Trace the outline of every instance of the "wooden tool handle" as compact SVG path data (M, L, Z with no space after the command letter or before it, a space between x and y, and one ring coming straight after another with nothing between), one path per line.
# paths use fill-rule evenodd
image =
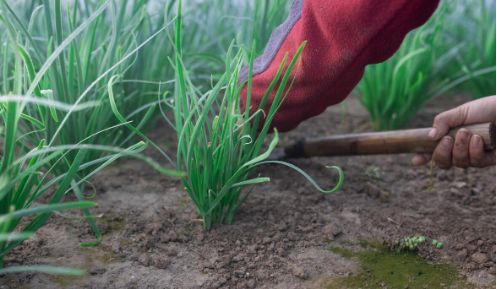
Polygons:
M335 156L356 155L391 154L410 153L433 153L438 143L430 138L428 134L431 128L424 128L420 129L415 129L395 131L366 133L342 135L338 135L326 137L309 139L303 139L289 146L285 147L285 153L287 157ZM482 137L485 150L491 150L495 149L495 125L491 123L471 125L451 129L448 135L454 137L459 129L464 128L468 129L471 135L476 134Z

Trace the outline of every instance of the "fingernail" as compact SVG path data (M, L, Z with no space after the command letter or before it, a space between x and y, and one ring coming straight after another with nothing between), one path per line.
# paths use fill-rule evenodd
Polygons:
M429 133L428 136L432 138L435 138L437 136L438 132L439 131L435 128L432 128Z
M469 132L466 130L459 130L459 136L461 141L465 141L467 140L469 136Z
M481 137L478 135L474 135L471 140L471 145L474 147L478 147L478 145L479 145L481 141Z
M451 148L453 143L453 139L450 137L444 137L442 140L442 146L445 148Z

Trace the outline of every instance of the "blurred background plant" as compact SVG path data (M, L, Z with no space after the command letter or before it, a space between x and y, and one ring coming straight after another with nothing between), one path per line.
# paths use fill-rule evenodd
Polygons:
M447 1L442 1L434 16L423 26L409 33L400 48L393 57L383 63L367 66L363 78L356 88L355 93L361 103L369 112L373 130L393 130L403 128L407 121L416 115L421 108L430 100L441 95L449 96L468 92L473 98L477 98L495 94L496 81L495 74L495 2L482 0L476 1Z
M450 1L446 20L447 24L444 30L443 47L458 47L456 56L446 71L455 72L455 75L450 76L453 80L451 84L448 88L452 89L452 94L463 91L469 93L474 99L496 94L496 20L495 16L496 6L496 1L481 0L473 1L469 0L455 1Z
M372 125L374 130L393 130L402 128L408 120L416 114L428 100L432 98L439 88L439 84L443 84L447 81L442 81L435 86L434 81L437 77L438 73L444 69L454 53L445 49L440 49L437 44L443 36L443 24L446 8L441 6L435 15L425 25L408 34L404 40L399 50L389 59L383 63L367 66L363 78L356 88L360 102L369 112Z
M19 130L31 146L36 146L40 139L46 139L49 146L82 143L90 143L122 147L129 144L133 134L125 132L120 128L111 129L119 123L109 112L110 110L105 88L112 72L128 75L120 84L118 102L130 121L145 127L152 119L153 102L156 98L159 81L154 81L159 77L165 77L169 66L160 64L160 54L151 52L154 44L157 48L160 38L155 37L164 29L161 17L149 17L143 4L127 5L127 1L123 1L125 5L115 5L113 1L83 2L79 1L72 5L69 1L64 8L59 1L43 1L43 5L33 4L40 1L20 1L11 6L4 0L2 0L2 9L3 35L7 34L13 35L6 43L2 52L3 67L2 78L2 92L6 95L10 93L13 83L12 73L21 73L23 86L18 95L33 95L38 98L60 101L69 104L76 104L87 101L94 101L100 104L90 110L70 111L66 112L34 106L26 106L24 113L27 117L21 118ZM71 151L66 156L67 162L58 163L54 170L59 174L66 171L78 153ZM23 59L22 68L14 67L13 47L18 47ZM85 155L84 162L97 159L102 156L102 151L92 150ZM140 48L146 48L147 58L137 53ZM33 7L29 14L24 7ZM89 167L83 174L87 174L93 169ZM102 130L106 130L106 134L96 134Z

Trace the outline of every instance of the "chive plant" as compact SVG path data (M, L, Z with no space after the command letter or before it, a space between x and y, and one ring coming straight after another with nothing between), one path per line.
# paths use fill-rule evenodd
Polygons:
M284 100L291 86L291 80L297 73L300 54L304 48L304 42L292 58L286 55L274 79L268 88L257 112L250 114L250 96L252 76L252 68L256 45L252 46L250 61L249 77L247 82L248 90L246 109L241 111L239 104L241 85L237 85L237 77L242 64L242 48L232 58L233 44L228 50L225 63L225 70L217 83L212 85L211 89L205 92L194 86L182 58L182 22L180 1L174 27L175 59L170 61L176 73L175 81L174 98L171 105L174 110L174 121L168 121L175 128L178 137L177 164L178 170L187 173L182 179L184 187L197 208L206 229L223 222L231 223L236 211L252 192L256 184L269 181L268 177L252 176L256 167L265 164L283 164L296 170L302 174L320 191L326 193L336 192L342 184L343 176L341 168L330 166L339 172L339 181L336 187L328 191L323 190L303 171L291 164L284 162L266 160L278 142L278 134L276 130L267 150L262 153L262 146L268 134L271 121ZM268 104L268 97L274 91L274 99L271 105ZM251 187L245 192L243 187Z
M495 1L477 0L479 1L454 1L450 2L449 9L447 16L444 41L443 45L446 47L458 47L457 53L448 70L457 72L456 73L450 86L445 89L462 90L470 93L473 98L478 98L496 94L496 10Z
M3 139L3 151L0 161L0 273L12 272L16 270L26 270L47 271L72 274L79 274L80 271L67 271L46 267L25 267L6 270L2 268L5 254L21 243L43 225L53 211L83 208L88 212L87 208L95 204L85 201L60 203L66 191L74 180L82 162L86 149L77 149L77 156L73 162L69 164L69 170L64 174L56 177L49 181L48 177L52 176L53 166L43 173L42 169L50 162L57 159L56 163L63 159L64 148L45 148L45 140L40 140L36 147L30 148L26 143L26 138L29 133L20 133L19 129L21 117L28 117L23 113L26 103L30 100L36 103L39 109L48 102L26 96L18 97L12 95L0 97L0 112L1 118L0 133ZM15 42L11 38L15 57L15 74L13 78L13 89L12 93L20 95L22 91L23 78L22 71L22 58ZM48 204L35 207L30 206L50 188L59 185L52 195ZM38 215L19 232L18 227L22 218L31 215ZM52 108L66 108L71 106L64 106L57 102L50 101ZM29 117L31 121L42 123L37 120Z
M27 117L20 118L20 132L26 134L26 139L32 146L36 146L40 139L45 139L49 145L62 145L80 143L89 143L119 147L124 147L131 144L133 134L120 128L108 129L118 124L113 115L108 113L111 109L108 100L106 86L112 75L116 73L127 75L116 84L120 88L116 94L116 102L129 121L137 124L140 128L148 125L154 117L156 91L161 83L155 80L159 77L164 78L166 74L173 75L173 70L166 71L154 52L161 45L158 37L164 29L156 19L164 19L148 14L144 1L121 1L119 5L108 0L94 2L87 1L63 7L60 0L44 1L43 5L35 6L28 18L15 10L34 1L21 1L11 6L5 0L1 0L3 28L10 34L14 36L10 42L14 42L22 57L23 85L22 93L40 98L75 104L86 101L94 101L100 104L92 109L66 112L49 108L26 106L24 113ZM13 85L8 73L14 69L10 44L2 50L3 72L2 92L7 95ZM78 153L72 150L66 156L67 162L60 163L54 168L58 174L66 172ZM99 150L90 150L85 154L84 161L89 162L99 158L106 153ZM82 175L86 175L93 169L89 167ZM95 134L103 130L107 130L106 134ZM138 54L143 47L148 50ZM131 69L139 60L137 68ZM31 121L36 118L40 123ZM156 48L149 45L156 44Z
M122 156L131 156L149 162L153 165L152 161L139 154L148 145L140 142L126 149L97 145L85 145L81 144L50 146L42 139L34 148L26 138L31 132L21 132L20 118L27 117L23 112L27 106L34 106L69 112L93 108L95 103L85 103L77 106L61 103L57 101L13 94L6 96L0 96L0 135L3 140L3 153L0 159L0 274L5 273L23 271L32 271L63 274L84 274L81 270L40 266L26 266L7 268L3 269L3 261L6 254L31 236L44 225L53 212L57 212L60 216L69 218L59 212L65 210L83 209L84 215L97 237L97 241L92 243L82 243L81 246L86 247L98 244L102 237L88 208L97 204L86 200L93 198L84 196L80 189L80 184L88 181L88 179L116 159ZM17 53L15 71L13 93L18 94L21 90L22 83L21 56ZM91 150L106 151L109 155L89 162L84 163L85 154ZM58 175L55 168L62 162L67 162L68 170ZM70 202L62 202L65 196L72 191L78 201ZM67 155L71 152L76 152L76 156L72 162L68 162ZM84 176L80 174L88 168L98 166ZM40 199L49 199L48 204L42 204ZM30 121L37 122L43 125L41 121L30 117ZM33 216L26 222L21 221L28 216Z
M44 123L40 120L25 114L26 107L33 106L40 109L63 111L70 113L76 111L91 109L98 105L94 102L90 102L73 105L22 94L22 88L23 74L21 53L15 49L15 42L11 42L13 46L15 62L15 71L13 77L13 90L9 95L0 96L0 136L3 140L3 152L0 158L0 274L5 273L23 271L32 271L62 274L82 274L82 270L76 270L43 266L25 266L2 269L5 255L28 238L44 225L54 211L62 217L71 218L59 213L59 211L75 209L83 209L84 215L97 237L97 241L92 243L80 243L84 248L98 244L102 237L88 208L97 204L86 200L94 197L86 197L80 189L81 184L87 182L94 175L118 158L125 156L134 157L150 164L165 174L175 175L175 171L167 171L148 158L140 154L148 145L142 141L123 149L111 146L83 144L84 140L77 144L49 145L43 138L33 147L27 137L34 132L26 131L20 120L24 118L39 125L39 130L45 130ZM84 163L85 154L92 150L107 152L106 156ZM72 192L78 201L72 202L62 202L64 196ZM55 168L65 162L69 170L59 174ZM67 157L70 152L76 152L76 156L71 163ZM26 223L21 220L28 216L35 216ZM49 199L48 204L42 204L40 199ZM108 132L108 129L92 134L95 135ZM92 168L88 173L88 168Z
M124 148L106 143L91 144L97 139L120 129L124 124L95 126L86 134L78 135L84 128L78 129L93 119L85 117L92 116L97 111L101 114L105 113L99 107L106 104L99 99L91 98L87 101L82 99L98 81L94 81L77 99L65 98L63 90L74 87L65 85L61 72L53 73L65 66L65 49L69 46L73 47L71 51L77 51L72 41L106 9L106 2L96 7L95 11L89 11L89 16L62 41L56 48L51 46L53 36L48 42L46 58L37 45L29 32L33 26L31 21L26 27L5 0L0 0L2 31L6 43L2 50L3 72L1 76L2 92L0 99L0 136L3 140L3 151L0 161L0 269L5 255L38 230L48 219L54 211L61 217L69 217L57 211L72 209L83 209L84 216L95 233L97 238L96 242L80 244L83 246L92 246L100 243L101 235L88 207L96 205L88 200L81 188L91 177L117 158L124 156L135 157L148 163L168 175L179 175L176 171L164 169L150 159L139 153L147 147L148 143L140 142ZM73 274L82 272L40 266L1 269L0 273L13 272L17 270L26 270ZM77 202L61 203L66 194L74 194ZM117 67L133 54L132 50L113 65ZM66 123L73 129L74 137L70 135L71 131L62 129ZM98 77L102 78L115 68L109 68ZM21 222L25 216L35 217L29 221ZM71 75L71 66L67 66L67 76ZM41 199L49 199L48 204L42 204ZM76 121L77 127L71 126L71 121ZM38 8L33 11L33 16L42 8ZM55 6L60 8L60 3L55 0ZM139 44L134 50L140 49ZM56 13L56 18L61 17ZM93 151L93 156L88 158Z
M269 181L269 178L259 176L251 178L256 167L265 164L281 164L295 169L305 177L322 193L333 193L339 189L343 181L343 173L339 167L329 166L339 172L338 186L328 191L323 190L303 171L294 165L280 161L266 160L278 142L278 132L274 130L274 137L266 151L261 153L264 141L267 137L271 121L291 87L291 73L294 78L297 72L299 56L304 48L305 42L290 61L287 54L257 111L251 115L249 111L253 61L256 48L255 41L251 51L248 85L247 110L240 111L239 100L241 87L237 83L237 77L242 64L243 47L232 57L233 43L228 49L224 64L225 68L218 81L212 83L210 91L202 92L201 88L194 85L183 59L182 44L182 26L181 1L179 1L177 14L174 21L174 37L168 31L168 37L175 49L174 59L170 59L170 64L176 73L174 81L174 97L169 102L162 94L163 101L158 101L162 114L168 123L175 129L178 139L178 145L176 158L178 174L182 176L183 185L194 203L206 229L223 222L231 223L236 211L252 192L256 184ZM109 99L114 113L118 119L134 132L147 140L166 157L164 152L135 127L128 123L119 110L115 102L114 85L122 75L115 75L108 84ZM171 121L164 112L163 104L172 109L175 118ZM275 97L272 104L266 107L267 99L274 89ZM250 185L248 191L241 190Z
M212 56L219 54L225 56L228 48L232 40L236 38L236 44L250 48L243 52L249 58L252 41L255 41L256 51L257 56L262 54L270 36L271 32L285 20L288 14L291 0L282 0L242 1L215 0L211 1L204 1L185 11L183 16L185 20L183 37L185 44L183 57L189 54L190 47L206 47L206 51ZM220 62L220 70L224 69L224 63Z

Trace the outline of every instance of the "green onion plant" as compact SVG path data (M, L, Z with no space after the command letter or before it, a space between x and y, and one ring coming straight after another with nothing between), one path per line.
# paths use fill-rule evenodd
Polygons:
M322 190L307 174L295 166L286 162L266 160L278 142L278 134L276 130L267 150L262 152L263 144L268 135L271 121L284 100L298 71L299 57L305 46L304 42L292 58L286 55L273 81L268 88L256 113L250 114L250 100L253 62L256 52L256 43L252 44L248 82L239 85L237 81L242 62L243 47L232 58L233 44L228 48L225 64L225 71L217 82L204 92L194 85L182 58L182 18L180 1L174 27L174 37L168 36L175 45L175 57L170 62L176 72L174 98L170 104L174 111L174 120L168 120L176 131L178 138L177 169L186 173L182 178L183 185L197 208L206 229L223 222L231 223L236 211L253 191L256 184L270 181L267 177L253 176L256 167L265 164L281 164L293 168L302 174L320 191L326 193L336 192L342 184L343 176L341 169L337 167L329 167L338 170L339 178L337 186L329 191ZM246 83L248 90L246 109L241 111L239 103L241 89ZM274 100L270 106L267 101L270 93L274 93ZM249 186L247 192L242 189Z
M52 100L75 105L89 101L99 103L93 109L64 111L38 106L26 106L21 117L19 129L31 146L37 146L40 139L45 139L48 146L80 143L105 145L113 147L125 147L133 143L133 132L124 131L112 114L108 99L106 86L112 75L117 73L125 75L116 85L116 102L125 115L127 121L136 123L140 128L149 126L153 120L156 107L156 95L161 82L156 80L175 73L160 60L156 49L167 46L160 43L160 35L164 36L163 17L155 17L147 12L145 1L121 1L118 6L114 1L104 1L77 3L67 2L67 6L63 7L60 0L50 1L43 1L43 5L33 5L32 13L28 16L22 7L35 1L20 1L11 5L5 0L0 0L1 18L5 34L10 36L2 52L3 69L1 86L3 94L7 95L14 86L10 71L22 72L22 82L20 95L29 95L41 99ZM53 169L59 174L67 171L77 155L77 151L70 151L65 157L68 161L59 163ZM103 156L107 152L100 150L89 150L84 157L84 162L90 162ZM12 46L22 55L22 67L14 67ZM88 166L82 174L88 174L94 169ZM105 130L107 133L96 133ZM140 51L143 47L148 51Z
M213 80L210 89L202 91L201 87L195 86L183 58L183 50L181 1L179 1L177 14L175 18L173 35L167 30L169 39L175 50L174 59L170 59L170 65L176 73L174 81L174 97L170 100L165 99L165 94L159 95L163 100L158 102L165 120L175 129L178 139L178 145L176 158L178 174L182 176L183 185L197 208L206 229L223 222L231 223L236 211L252 192L256 184L269 181L267 177L251 177L256 167L265 164L281 164L292 168L303 174L320 192L333 193L340 188L343 181L343 174L340 168L332 166L339 172L339 179L336 187L328 191L323 190L304 172L294 165L284 162L266 160L278 142L278 132L274 130L274 137L265 153L261 151L269 130L271 121L291 87L291 81L297 72L299 57L306 43L304 43L289 62L287 54L275 78L269 87L257 112L249 114L253 62L256 52L256 43L252 45L250 57L250 71L247 83L248 87L247 107L246 111L241 111L239 105L240 90L243 85L237 85L237 77L242 65L243 46L233 57L234 43L230 45L224 62L225 68L218 81ZM114 114L122 123L126 122L115 103L114 94L114 85L122 75L115 75L108 84L108 92ZM167 158L166 154L135 127L127 122L126 126L152 144ZM275 96L273 103L265 109L268 97L274 90ZM170 120L164 112L168 106L174 113L174 119ZM246 186L251 186L246 192L241 191ZM166 19L169 14L166 10Z
M3 150L0 160L0 274L22 270L63 274L82 274L82 270L77 270L39 266L26 266L2 269L5 255L25 240L29 238L44 225L54 211L62 217L71 218L60 213L62 210L83 209L84 215L97 237L97 241L92 243L82 243L81 246L86 247L98 244L102 236L88 208L97 204L87 201L95 196L84 196L79 186L92 176L116 159L123 156L132 156L154 164L139 153L148 146L142 141L125 149L107 146L86 144L62 145L48 145L43 139L33 148L27 138L30 132L25 133L19 129L22 125L20 121L27 106L43 107L60 111L77 111L95 107L94 103L83 103L77 106L66 104L53 100L48 100L27 96L8 95L0 97L0 135L3 140ZM14 93L20 93L23 78L20 67L22 60L20 53L16 52L16 72L14 76ZM108 155L89 162L84 162L85 155L89 150L106 151ZM68 170L58 175L56 168L60 163L67 163ZM63 202L64 197L72 191L77 201ZM70 152L76 152L76 156L71 163L67 157ZM81 175L86 169L91 167L95 168L86 175ZM42 200L48 197L49 201L45 205ZM28 221L22 222L23 218L30 216ZM32 121L42 122L33 118Z
M488 1L482 0L472 1L466 0L464 1L453 1L448 5L449 9L444 30L443 47L458 47L457 53L447 70L456 75L450 76L453 80L444 90L452 89L453 94L461 91L468 92L474 99L496 94L496 7L495 1Z
M0 100L1 123L0 132L3 138L3 152L0 159L0 273L10 272L12 271L2 269L5 254L28 238L44 224L53 211L59 211L71 209L83 209L89 214L88 208L96 204L84 200L60 203L64 195L76 178L78 170L80 169L86 148L76 149L77 156L74 162L70 163L68 172L59 176L53 176L53 166L47 171L43 171L44 166L56 159L55 163L62 161L66 150L58 147L47 148L43 139L34 149L26 145L26 134L20 134L18 128L20 119L28 97L19 98L2 96ZM14 77L14 92L21 91L22 80L20 67L21 63L21 57L18 52L15 61L18 71ZM32 207L40 196L48 194L48 190L57 185L57 189L53 193L48 204ZM17 228L25 216L37 215L21 231ZM50 271L54 268L46 267L30 268L39 271ZM70 106L57 105L57 102L52 102L52 107L59 108L65 108ZM64 272L71 274L81 272L68 270ZM36 105L48 105L38 101ZM55 178L50 180L49 176Z
M78 15L77 10L69 18L68 31L62 32L60 2L45 1L44 5L34 9L29 24L25 24L5 0L0 0L1 35L5 37L5 43L0 54L3 65L1 78L0 113L0 135L3 145L0 162L0 268L2 268L5 255L41 228L54 211L61 217L71 218L59 212L70 209L83 209L84 216L97 237L96 242L80 244L86 247L98 244L102 237L88 208L96 204L85 200L93 198L84 195L83 185L95 174L119 157L130 156L146 162L168 175L178 175L177 171L164 169L150 159L140 154L149 144L142 142L123 146L124 137L118 133L128 121L122 124L109 117L104 107L111 111L108 102L94 95L105 95L106 89L97 88L97 84L111 72L127 70L119 68L143 45L131 44L128 51L112 61L98 73L86 68L85 63L92 67L92 58L100 53L89 48L90 44L77 45L73 43L87 27L91 27L108 7L107 1L84 10L87 18L76 27L73 15ZM80 274L82 271L40 266L1 269L0 273L14 272L24 270L65 274ZM41 28L36 25L39 11L54 12L55 22L47 14L40 23L47 22L47 35L40 37L29 32ZM73 195L77 202L62 202L67 194ZM110 47L100 49L109 58ZM49 198L48 204L44 204L41 200ZM88 37L93 37L96 32L91 32ZM30 220L21 222L28 215ZM48 9L52 3L55 10ZM82 83L88 83L86 90Z
M140 154L148 145L142 141L123 149L110 146L76 143L78 144L50 145L43 139L34 147L27 138L32 132L26 132L24 127L20 120L26 118L42 125L42 121L28 116L24 112L28 106L69 112L92 109L97 105L93 102L82 103L78 105L71 105L52 100L48 100L20 94L24 77L22 73L22 58L20 53L14 49L16 71L13 77L13 94L5 96L0 96L0 135L3 141L3 149L0 159L0 274L22 270L63 274L83 274L80 270L57 268L42 266L11 268L2 269L5 255L28 238L44 225L53 212L57 212L61 217L72 218L59 213L59 211L75 209L83 209L84 216L88 221L97 238L96 242L79 244L84 247L94 246L101 241L102 236L88 208L97 204L86 200L94 198L95 194L87 198L80 189L82 183L86 183L94 175L118 158L125 156L134 157L148 163L167 174L172 175L177 173L165 170L148 158ZM85 154L92 150L107 152L104 156L88 162L84 162ZM62 202L65 196L72 192L78 201L68 202ZM55 168L65 162L69 170L59 174ZM72 152L76 152L76 156L72 162L66 157ZM33 216L26 222L21 222L26 216ZM40 200L48 198L49 202L45 204ZM93 134L99 134L109 131L104 130ZM47 129L42 126L41 130ZM88 173L88 168L92 168Z

